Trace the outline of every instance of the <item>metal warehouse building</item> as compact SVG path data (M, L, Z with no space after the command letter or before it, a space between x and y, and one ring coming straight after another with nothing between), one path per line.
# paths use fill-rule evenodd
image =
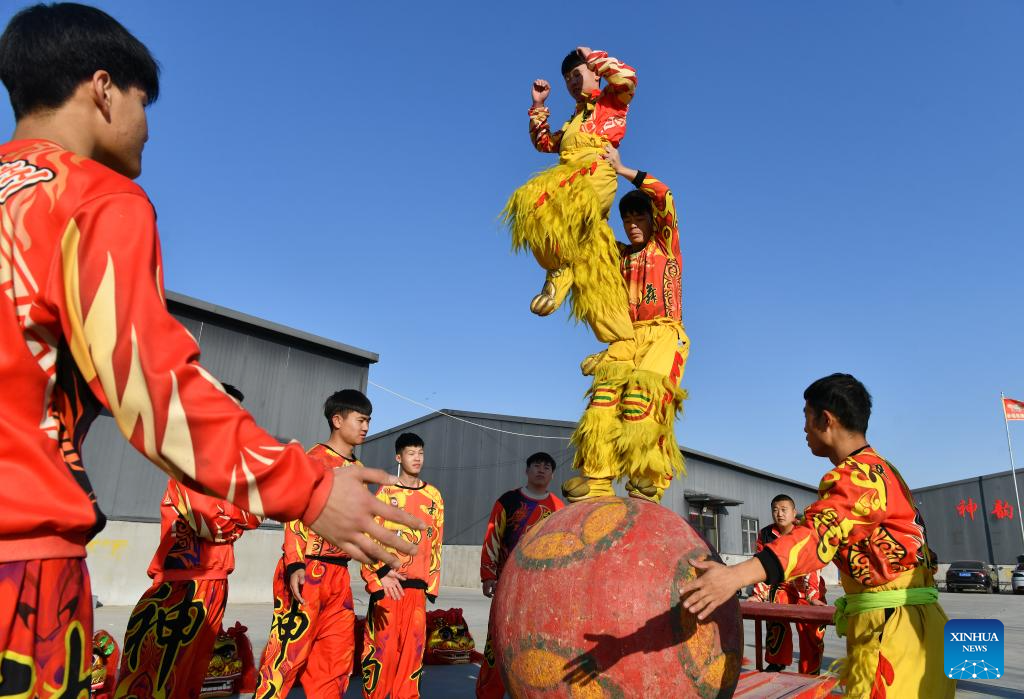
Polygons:
M201 364L220 380L237 386L245 395L244 406L262 426L283 441L295 439L307 446L327 438L327 428L321 411L324 399L339 388L366 389L370 364L378 362L376 354L178 294L167 293L168 309L189 331L201 346ZM94 591L105 604L134 604L150 582L145 572L159 539L159 503L167 484L167 476L127 443L109 414L102 414L93 425L83 448L84 461L100 505L109 520L106 528L89 545L88 564L92 572ZM232 600L239 601L268 602L273 567L280 554L281 532L277 525L246 534L236 545L237 574L232 576Z
M442 410L373 435L362 447L361 458L367 465L397 467L394 457L394 441L401 432L416 432L425 441L424 479L438 487L445 501L445 544L468 549L463 555L473 557L478 569L479 553L491 507L501 493L525 484L525 459L534 452L546 451L555 458L557 466L551 489L557 492L562 481L569 478L573 453L568 440L576 424L572 422L449 410ZM801 510L816 499L815 487L754 469L716 456L683 448L688 476L677 480L666 494L662 504L685 517L715 545L727 560L752 554L758 529L770 523L770 499L783 492L791 496ZM478 579L466 582L474 586Z
M929 544L936 552L941 563L947 564L955 560L981 560L999 566L1015 565L1018 556L1024 555L1024 535L1021 528L1021 513L1017 511L1014 485L1009 471L996 473L913 490L914 496L926 524ZM1017 474L1017 488L1024 492L1024 478Z
M307 447L328 437L321 410L324 399L338 388L366 389L370 364L377 363L379 355L177 294L168 294L168 307L200 343L203 365L220 379L242 389L246 407L261 425L283 440L296 439ZM553 490L569 477L572 452L568 441L576 423L449 410L428 415L372 436L358 454L368 466L395 469L393 442L401 431L415 431L425 439L427 456L424 478L439 487L446 502L445 546L442 585L478 586L480 548L492 504L502 492L523 485L526 456L537 451L551 452L558 464ZM104 604L134 604L151 581L144 574L159 541L159 503L168 478L139 454L121 436L109 414L98 417L83 448L85 465L109 524L87 547L94 592ZM731 563L752 553L757 530L770 522L770 499L781 492L791 495L801 510L815 498L814 487L704 453L684 449L689 474L670 487L663 504L687 518ZM242 537L236 544L236 572L231 579L231 598L236 603L269 601L273 571L282 546L280 527L271 523Z

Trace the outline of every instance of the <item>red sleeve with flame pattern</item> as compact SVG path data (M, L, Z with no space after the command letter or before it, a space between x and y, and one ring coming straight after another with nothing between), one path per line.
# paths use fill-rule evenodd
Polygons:
M500 500L498 500L492 509L489 519L481 553L481 563L480 574L482 582L497 580L500 560L502 541L506 524L506 512Z
M873 472L870 465L857 462L854 458L848 458L826 474L819 485L819 499L806 508L803 521L796 525L791 532L767 544L765 550L772 553L781 567L782 580L787 580L821 569L833 560L840 547L849 547L868 536L886 516L886 491L884 481ZM778 582L769 578L768 582Z
M389 567L383 565L378 562L371 564L364 563L360 567L360 573L366 585L367 594L372 594L383 589L378 571L389 571ZM383 502L388 503L390 499L390 491L388 486L382 485L378 490L375 497ZM376 515L374 518L377 523L384 526L383 520Z
M283 555L287 577L295 570L304 566L305 562L305 551L310 531L308 527L299 520L294 520L284 524L284 536Z
M299 444L282 445L258 426L247 411L237 405L198 363L199 349L194 339L166 309L159 244L152 205L142 194L125 193L100 196L83 204L69 221L61 241L61 274L51 275L51 298L62 299L61 320L73 359L98 399L110 410L120 430L136 449L175 479L192 488L225 497L242 510L284 521L299 519L312 523L321 512L331 488L331 477L307 459Z
M805 588L801 589L801 596L808 601L818 601L825 602L825 588L823 578L819 571L813 571L807 574Z
M430 554L430 567L428 575L426 595L436 598L439 591L440 583L444 522L444 504L439 492L435 490L434 494L437 500L435 512L433 516L433 526L435 530L435 535L431 541Z
M681 254L678 230L678 220L673 195L668 186L650 174L646 174L643 181L638 188L651 198L654 212L655 232L655 240L665 255L673 256L681 264Z
M550 110L546 107L531 107L529 111L530 125L529 130L532 143L538 151L548 153L558 153L562 136L562 131L560 130L552 134L550 130L549 121Z
M623 108L631 102L635 94L637 83L637 74L634 68L610 56L605 51L592 51L586 58L588 67L609 83L602 92L602 100L611 102L613 106Z
M189 489L175 481L170 480L162 505L171 508L175 514L203 539L216 543L227 543L234 542L246 531L258 527L262 519L243 510L224 500L206 495Z

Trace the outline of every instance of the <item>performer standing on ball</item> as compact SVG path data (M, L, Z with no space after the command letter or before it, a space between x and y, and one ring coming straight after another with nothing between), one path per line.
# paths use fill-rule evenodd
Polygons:
M608 144L603 160L637 188L623 196L618 206L629 244L620 244L620 272L628 290L628 312L635 336L583 361L583 374L595 376L589 392L590 402L572 438L577 449L574 467L582 474L565 482L562 493L571 501L613 494L611 482L626 475L629 495L658 502L675 474L686 472L674 431L674 424L685 394L679 389L691 345L682 323L681 279L682 263L677 213L670 188L650 174L623 165L617 149Z
M817 606L825 605L825 586L819 571L811 571L805 575L774 585L759 583L755 586L754 594L763 601L780 604L801 604ZM769 664L765 671L777 672L785 669L793 660L792 628L788 622L770 621L766 625L765 659ZM760 552L772 541L791 532L797 520L797 512L795 502L789 495L781 494L771 500L771 508L774 524L763 527L757 535L756 552ZM823 656L825 626L813 623L797 623L799 641L799 672L806 674L818 674Z
M564 503L548 490L556 465L553 457L542 451L529 456L526 462L527 486L506 492L495 502L489 519L481 554L481 576L483 595L493 599L502 569L511 553L524 534L548 516L564 507ZM476 687L476 696L480 699L499 699L504 696L505 688L494 652L492 636L493 616L489 622L484 654Z
M357 469L335 475L312 463L297 445L283 445L259 427L200 364L198 343L166 309L160 248L153 205L133 179L141 174L143 147L148 138L146 107L159 97L159 70L148 49L107 13L84 5L64 3L31 6L12 17L0 40L0 77L9 93L16 122L14 140L0 146L0 410L0 596L0 652L4 695L45 697L79 696L89 691L93 616L85 545L105 524L79 453L91 422L105 408L130 444L175 480L220 497L253 514L311 523L356 559L398 562L373 540L409 553L415 548L370 519L376 514L419 529L416 519L371 497L364 484L395 482L380 471Z
M939 603L933 577L933 554L928 548L924 523L910 490L894 466L881 457L865 440L872 400L862 383L847 374L834 374L814 382L804 393L805 436L812 454L830 459L834 467L819 483L819 499L806 508L804 520L746 562L728 567L711 561L693 562L701 575L680 587L685 608L703 620L744 586L764 581L774 585L819 569L833 561L839 569L846 596L837 600L837 632L847 637L847 659L841 676L848 698L867 699L914 697L952 699L956 683L943 673L943 630L947 617Z

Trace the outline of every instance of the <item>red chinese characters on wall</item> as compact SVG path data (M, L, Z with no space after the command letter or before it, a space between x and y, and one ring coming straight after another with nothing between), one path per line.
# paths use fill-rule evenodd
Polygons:
M972 498L968 498L967 501L961 500L957 506L956 509L961 518L965 518L969 515L970 519L973 521L978 507L977 503Z
M973 522L975 515L980 506L970 497L965 500L962 498L956 506L956 510L960 518L965 519L969 517ZM1014 507L1010 502L997 499L993 508L990 513L998 520L1009 519L1014 519Z
M1014 510L1012 505L1008 502L1000 500L996 500L994 508L991 513L998 519L1014 519Z

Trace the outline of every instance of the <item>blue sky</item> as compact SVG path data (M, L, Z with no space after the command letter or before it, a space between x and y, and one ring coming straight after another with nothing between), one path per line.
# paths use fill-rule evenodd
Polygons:
M565 117L572 107L558 81L558 62L577 43L600 48L638 68L639 85L621 155L626 163L653 173L673 188L680 209L684 263L684 318L693 346L684 382L691 395L676 433L685 445L812 483L827 467L808 453L802 437L802 391L809 382L832 371L849 371L863 380L876 398L869 437L914 487L1008 468L998 391L1023 399L1024 161L1023 4L1007 0L980 3L909 1L872 3L760 2L586 3L550 3L542 9L520 3L98 3L148 44L163 66L162 97L153 107L141 181L158 209L168 288L381 353L370 379L435 407L575 420L583 407L579 359L600 348L585 327L571 324L564 312L542 320L527 311L543 277L530 256L513 256L497 217L507 195L531 174L555 161L532 150L526 132L530 82L540 76L555 82L553 113ZM375 428L384 429L425 412L375 389ZM14 128L9 110L0 108L0 132ZM1024 462L1024 430L1016 428L1019 454ZM8 2L0 12L4 23L17 6Z

